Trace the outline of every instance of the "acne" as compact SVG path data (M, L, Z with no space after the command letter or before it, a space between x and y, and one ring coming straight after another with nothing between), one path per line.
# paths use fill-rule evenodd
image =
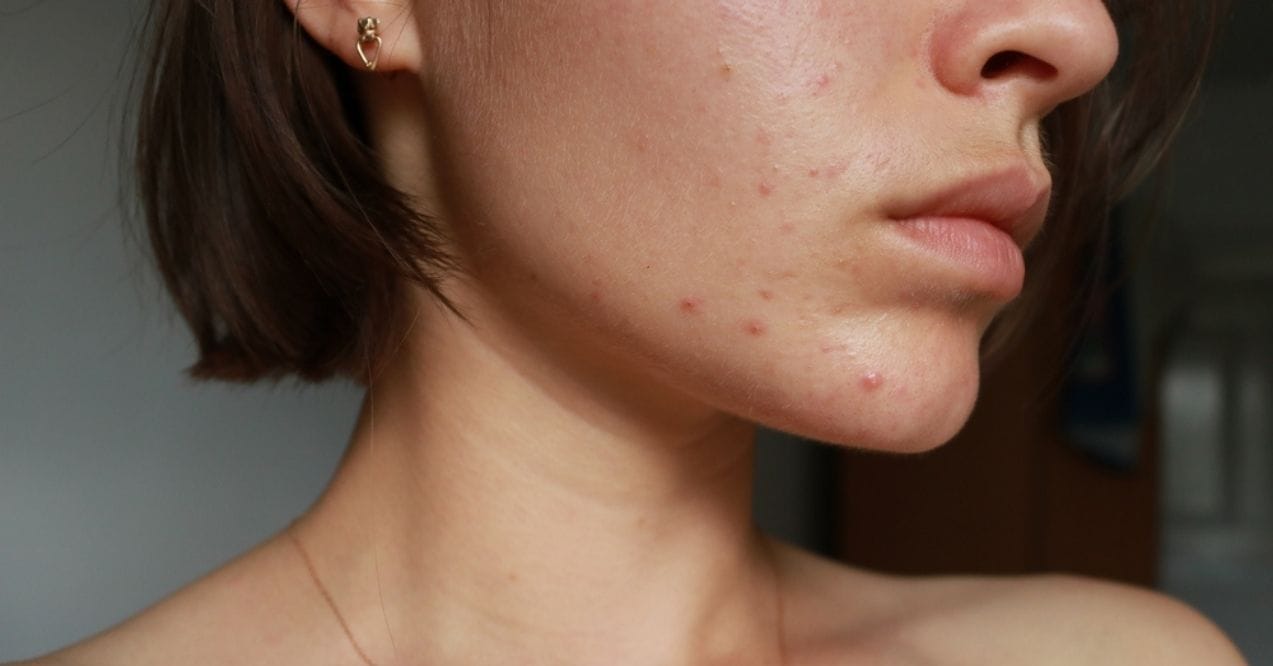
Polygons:
M826 92L830 86L832 81L831 75L827 73L823 73L813 80L813 96L818 96Z
M772 135L762 128L757 130L755 137L756 143L763 146L768 146L772 144L773 140Z
M770 301L774 300L775 296L774 292L767 289L760 289L757 293L761 299L766 301Z
M742 328L745 333L752 337L761 337L767 333L767 326L764 322L757 319L749 319L742 322Z
M884 385L884 378L881 373L872 371L865 374L860 381L860 386L867 392L876 392Z
M767 180L761 180L757 185L757 191L762 198L766 198L772 195L774 190L773 184Z
M695 315L701 312L703 305L703 301L700 297L688 296L681 299L678 306L681 312L688 315Z

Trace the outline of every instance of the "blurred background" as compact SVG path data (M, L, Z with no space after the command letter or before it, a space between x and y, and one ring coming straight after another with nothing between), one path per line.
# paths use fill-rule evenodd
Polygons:
M932 455L902 459L838 452L769 432L761 436L755 517L770 532L860 565L907 573L1068 571L1156 586L1196 606L1227 630L1254 664L1273 663L1273 196L1273 39L1273 2L1239 1L1224 46L1171 163L1119 213L1119 260L1105 283L1111 298L1076 346L1072 336L1039 334L988 373L979 410L960 439ZM180 374L193 352L127 227L120 203L120 133L142 0L0 0L0 388L0 661L29 657L80 639L124 619L283 527L316 497L339 459L361 397L353 385L234 387L192 384Z

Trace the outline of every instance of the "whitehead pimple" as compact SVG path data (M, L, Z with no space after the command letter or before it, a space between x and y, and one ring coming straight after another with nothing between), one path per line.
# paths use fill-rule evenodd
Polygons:
M879 390L884 384L884 378L881 373L872 371L864 375L860 382L861 387L868 392L874 392Z

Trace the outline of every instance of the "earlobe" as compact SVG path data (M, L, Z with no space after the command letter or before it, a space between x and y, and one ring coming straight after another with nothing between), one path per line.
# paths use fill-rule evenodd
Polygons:
M323 0L277 0L284 3L293 13L299 25L316 41L351 67L366 71L386 72L403 71L420 72L422 61L419 36L412 1L394 0L365 1L341 0L330 2Z

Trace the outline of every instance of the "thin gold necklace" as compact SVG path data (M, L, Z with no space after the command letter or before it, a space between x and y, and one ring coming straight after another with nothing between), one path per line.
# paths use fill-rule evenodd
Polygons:
M352 647L366 666L377 666L362 649L354 637L348 624L338 609L332 597L317 575L315 568L307 552L298 538L293 532L294 523L289 525L285 532L298 551L315 586L322 596L339 623Z
M319 578L310 557L297 536L293 532L294 522L284 531L299 553L313 582L340 625L351 646L367 666L377 666L362 649L354 637L347 623L330 594ZM775 600L777 620L776 624L780 664L786 664L785 625L785 604L782 596L780 572L777 561L777 556L772 545L764 542L763 547L773 572Z

